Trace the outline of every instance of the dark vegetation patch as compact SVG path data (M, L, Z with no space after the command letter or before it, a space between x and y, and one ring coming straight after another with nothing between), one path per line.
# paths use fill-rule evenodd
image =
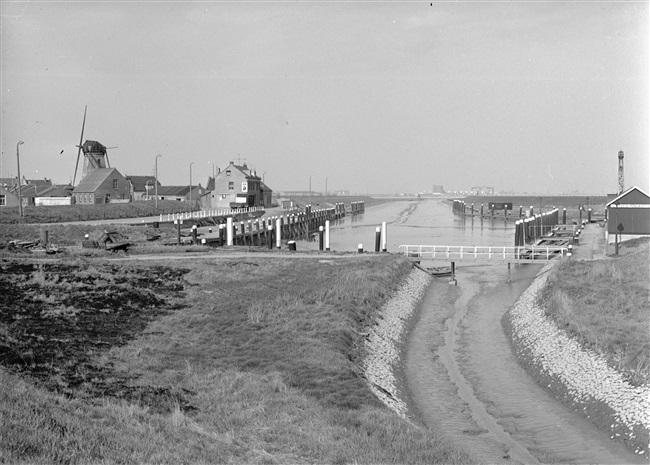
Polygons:
M166 387L152 386L133 386L128 383L134 376L115 370L110 363L101 363L98 358L112 347L123 345L142 333L150 321L180 307L175 298L184 291L183 276L188 270L161 267L143 268L109 265L33 264L3 263L0 267L0 293L3 297L0 301L0 363L14 373L26 375L36 380L37 384L70 397L92 398L108 396L129 400L146 406L155 411L169 411L177 405L186 410L192 408L185 398L185 394Z

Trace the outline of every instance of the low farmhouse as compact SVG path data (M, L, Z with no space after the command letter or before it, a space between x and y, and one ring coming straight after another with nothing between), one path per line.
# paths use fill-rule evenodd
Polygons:
M0 178L0 207L5 206L19 206L19 194L18 190L20 189L20 199L21 197L23 206L35 206L35 198L43 191L52 187L52 181L47 179L29 180L23 177L19 188L17 177L13 178Z
M202 196L205 196L206 190L200 185L193 185L190 192L190 185L184 186L158 186L158 200L173 200L187 202L191 201L194 204L201 201ZM155 198L154 193L150 191L150 197Z
M72 191L75 203L80 204L126 203L131 201L131 183L115 168L98 168L90 171Z
M58 186L56 185L39 192L35 198L35 205L38 206L67 205L72 205L72 193L74 188L70 184Z
M159 189L161 185L155 176L126 176L126 178L131 184L131 198L135 201L155 199L155 189L157 183Z
M638 187L634 186L620 194L606 204L607 212L606 243L608 254L617 252L617 246L621 241L632 239L638 237L650 235L650 196Z

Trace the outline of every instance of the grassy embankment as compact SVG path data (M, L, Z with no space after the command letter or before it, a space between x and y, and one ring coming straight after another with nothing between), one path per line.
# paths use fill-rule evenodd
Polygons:
M28 206L24 208L24 217L20 219L18 207L3 207L0 211L0 223L5 224L56 223L144 217L155 216L162 214L186 212L190 211L188 202L168 200L159 200L157 209L154 201L141 201L124 203L85 205L45 206ZM294 204L304 209L304 206L311 203L315 209L324 208L339 203L343 203L347 206L353 202L364 201L367 206L385 202L385 199L377 199L366 196L321 196L315 195L310 198L309 196L293 196Z
M584 347L602 355L634 385L650 383L650 251L648 239L624 242L621 248L622 257L592 261L565 261L553 270L546 287L540 296L543 307L560 328L564 329Z
M1 303L0 350L4 367L0 367L0 462L19 463L430 463L468 463L470 457L428 432L400 419L373 396L362 376L363 330L374 322L379 308L412 266L404 258L382 255L343 260L271 259L256 258L205 262L167 262L147 265L108 265L102 261L82 259L64 264L28 268L27 277L6 267L19 261L4 261L0 281L4 295L12 295ZM102 318L100 336L88 337L89 317ZM59 337L45 333L53 327ZM101 302L103 296L112 298L112 303Z
M185 202L166 200L159 200L157 209L154 201L142 201L125 203L86 205L40 206L28 206L24 208L24 217L20 219L18 207L3 207L0 211L0 223L4 224L21 223L51 223L84 221L155 216L160 214L177 213L189 211L189 204Z

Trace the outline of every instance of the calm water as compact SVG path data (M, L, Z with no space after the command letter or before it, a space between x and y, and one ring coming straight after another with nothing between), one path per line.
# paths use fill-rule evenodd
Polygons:
M374 251L375 237L375 229L383 222L387 222L387 247L389 252L398 253L400 245L416 244L441 245L483 245L510 246L514 245L514 229L511 222L508 226L503 220L463 219L452 214L450 203L439 200L428 200L424 201L395 201L369 208L363 215L348 217L331 225L330 248L334 251L356 251L359 243L363 244L366 251ZM317 250L318 243L300 241L298 247Z
M407 400L412 418L474 453L482 463L647 463L554 399L531 379L519 365L501 326L502 317L540 270L541 265L513 266L510 284L506 265L466 265L460 262L457 270L458 286L449 285L445 279L438 279L428 288L417 320L407 342L402 370L402 396ZM426 201L398 201L371 208L362 216L347 219L331 228L331 250L354 251L361 242L366 250L374 250L375 228L385 220L388 225L388 251L397 253L401 244L446 245L481 245L512 246L514 238L514 227L497 220L463 219L452 215L450 204L440 200ZM298 247L316 249L317 243L301 242Z

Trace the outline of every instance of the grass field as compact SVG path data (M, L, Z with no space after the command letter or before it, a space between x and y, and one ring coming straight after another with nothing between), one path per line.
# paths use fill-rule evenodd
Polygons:
M32 265L23 261L3 260L0 287L5 297L0 305L0 463L469 463L472 458L430 432L406 423L376 399L362 378L363 330L372 324L379 308L412 266L406 259L385 255L344 260L264 259L151 263L146 266L108 264L103 260L83 258L64 263Z
M623 255L617 258L593 261L566 261L553 270L546 287L540 297L543 306L560 327L565 329L568 334L580 342L582 346L605 356L611 366L621 371L633 385L650 383L650 254L649 241L645 239L626 243L620 248Z

